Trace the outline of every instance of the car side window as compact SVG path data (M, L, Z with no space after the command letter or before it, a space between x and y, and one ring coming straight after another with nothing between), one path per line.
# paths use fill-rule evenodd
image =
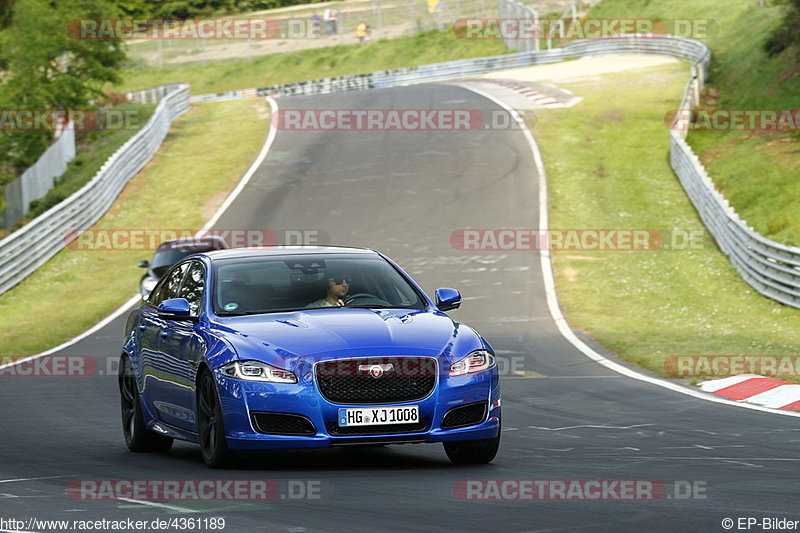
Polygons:
M150 300L153 305L158 306L164 300L177 297L182 278L189 266L189 263L184 263L172 269L166 276L164 281L157 288L158 292L152 300Z
M189 302L192 316L198 316L205 286L205 269L202 263L196 261L192 261L186 276L180 290L179 297L184 298Z

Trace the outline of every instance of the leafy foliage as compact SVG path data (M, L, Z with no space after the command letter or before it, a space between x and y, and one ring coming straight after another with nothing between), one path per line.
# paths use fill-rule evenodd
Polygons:
M774 56L795 45L800 45L800 0L784 0L786 7L786 15L780 26L775 29L764 44L764 49L769 56ZM798 59L800 59L800 51L798 51Z
M221 14L227 14L275 8L298 4L308 3L313 0L170 0L166 1L160 0L117 0L116 4L126 16L137 17L172 18L188 18Z
M41 0L16 0L11 11L8 3L0 11L0 21L4 16L8 26L0 31L0 64L4 68L0 80L0 110L45 110L88 109L92 99L102 94L101 88L107 83L113 83L119 80L117 72L125 58L123 46L119 40L95 40L77 39L68 32L70 21L82 18L101 18L118 16L117 8L106 0L60 0L56 2ZM52 133L48 131L1 131L0 136L0 169L12 174L33 164L51 141Z

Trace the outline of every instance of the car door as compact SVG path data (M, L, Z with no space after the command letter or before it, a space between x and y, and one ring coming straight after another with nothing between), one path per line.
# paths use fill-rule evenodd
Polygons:
M164 421L172 425L186 429L196 431L195 410L195 381L197 369L205 353L206 343L199 331L202 325L193 320L165 320L161 333L161 351L170 364L169 372L164 375L161 383L162 395L161 402L157 407ZM199 317L205 292L206 272L203 263L198 260L190 260L177 296L186 299L189 303L193 318Z
M163 337L165 333L165 328L170 321L158 316L157 307L164 300L177 297L179 292L181 282L189 266L187 262L174 267L167 272L148 300L148 305L142 307L140 321L138 326L139 330L142 375L144 382L142 397L152 413L165 422L170 423L164 415L164 402L170 403L164 398L165 392L164 381L175 365L164 351Z

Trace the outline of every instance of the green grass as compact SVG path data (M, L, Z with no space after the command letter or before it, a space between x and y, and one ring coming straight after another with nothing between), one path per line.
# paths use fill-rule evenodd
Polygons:
M572 327L589 333L594 339L623 358L665 376L665 358L671 355L788 355L800 353L800 312L761 296L746 284L711 240L700 239L701 249L678 250L577 252L559 251L553 252L559 300ZM538 111L535 132L542 149L550 192L551 228L619 228L696 231L703 232L703 225L668 164L668 135L663 120L665 110L678 106L688 72L688 64L658 66L643 71L612 74L589 81L560 84L586 99L574 108Z
M754 0L658 0L606 0L591 12L592 17L648 17L666 19L693 18L712 19L716 21L719 31L702 40L713 50L712 69L709 81L714 98L705 98L702 108L739 109L796 109L800 100L800 71L795 62L796 50L788 50L778 57L768 58L763 50L763 44L772 29L778 25L783 15L780 6L759 7ZM790 245L800 245L800 211L797 207L800 185L797 179L800 162L800 137L786 133L772 133L740 131L705 131L690 133L689 141L703 161L716 184L731 202L738 214L764 236Z
M114 111L136 118L124 129L93 130L86 132L76 132L76 156L69 164L65 173L55 180L55 186L42 198L31 202L31 209L26 220L34 218L70 196L93 178L103 165L125 142L136 134L147 122L155 110L155 104L124 104L113 107Z
M162 147L145 169L130 182L107 214L95 225L93 229L199 229L214 212L254 158L264 141L267 124L265 103L258 99L195 106L186 114L176 120ZM135 265L139 259L149 259L153 250L84 251L66 248L16 287L0 296L0 322L8 327L0 328L1 357L17 357L38 352L61 343L85 330L107 315L136 292L142 271Z
M422 32L414 36L380 40L364 45L337 45L328 47L255 57L252 61L238 59L211 61L206 64L195 62L158 69L143 68L123 71L121 90L137 90L167 83L180 82L190 83L192 94L199 94L266 86L276 84L413 66L443 61L502 54L509 51L500 40L470 40L457 38L451 30Z

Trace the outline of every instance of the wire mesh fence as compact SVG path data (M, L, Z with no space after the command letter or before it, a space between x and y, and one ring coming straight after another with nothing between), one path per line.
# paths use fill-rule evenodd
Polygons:
M379 39L413 35L423 31L451 28L458 20L473 18L497 18L502 16L496 0L357 0L316 5L303 5L285 9L239 15L231 19L265 19L268 29L264 38L220 39L179 38L175 39L160 38L128 40L130 57L134 65L159 67L188 62L208 63L220 59L242 58L251 59L257 56L342 44L367 43ZM540 0L530 5L538 4L543 12L560 13L574 4L574 0ZM523 10L520 2L520 17Z

